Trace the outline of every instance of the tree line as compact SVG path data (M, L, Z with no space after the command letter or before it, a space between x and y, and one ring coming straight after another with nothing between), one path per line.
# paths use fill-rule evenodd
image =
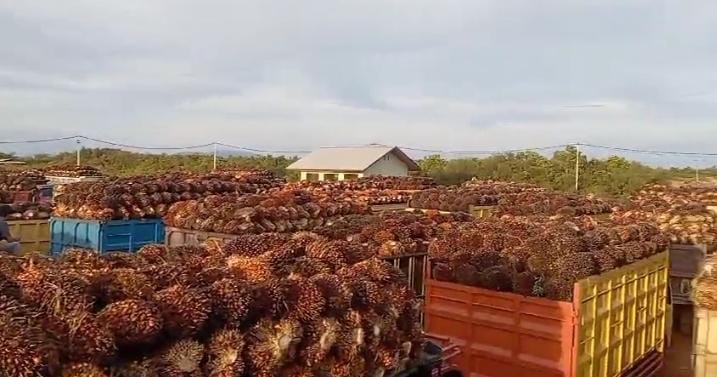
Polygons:
M459 184L473 178L512 181L531 183L561 191L575 191L576 149L570 146L563 150L557 151L551 156L545 156L535 152L505 153L482 158L445 159L438 155L428 156L419 160L423 175L431 176L443 185ZM617 156L599 159L580 154L579 171L579 191L614 197L624 197L647 184L675 180L689 180L695 178L695 170L690 168L665 168L653 167ZM213 156L205 154L156 154L140 153L108 148L86 148L81 151L82 164L96 167L106 174L113 176L127 176L160 173L170 171L209 172L213 167ZM296 174L287 171L286 167L298 159L292 156L270 156L220 156L217 161L219 169L265 169L290 179L297 179ZM54 155L40 154L25 158L17 158L11 154L0 153L0 158L16 158L27 163L26 168L46 168L52 166L74 165L76 161L76 152L64 152ZM717 177L717 168L700 170L701 179L712 179Z
M535 152L506 153L483 158L465 158L448 160L436 155L427 157L419 161L422 171L443 184L458 184L472 178L523 182L531 183L561 191L575 191L576 173L576 148L569 145L565 150L556 151L550 158ZM653 167L617 156L600 159L590 157L581 153L579 163L578 186L581 192L613 197L625 197L650 183L663 183L674 180L686 181L695 179L695 170L691 168L667 168ZM717 178L717 168L713 168L700 170L701 178L707 180Z

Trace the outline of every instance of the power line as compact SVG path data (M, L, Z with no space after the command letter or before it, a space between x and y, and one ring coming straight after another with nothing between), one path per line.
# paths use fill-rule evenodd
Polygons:
M248 152L257 154L266 153L285 153L290 154L288 153L303 154L310 153L310 151L296 150L268 150L252 148L239 146L234 145L220 142L216 142L215 144L221 146L234 149L241 150Z
M41 143L59 141L69 140L76 139L82 136L69 136L67 137L56 138L46 139L27 140L15 141L0 141L0 144L24 144Z
M617 151L639 153L645 154L664 155L675 155L698 156L717 156L717 153L688 152L674 151L665 151L653 150L639 149L619 147L603 146L601 145L587 144L582 143L579 145L593 148L610 150Z
M456 155L489 155L558 149L562 149L568 146L579 146L591 148L624 152L658 155L693 156L698 157L717 157L717 153L690 152L657 150L630 148L584 143L572 143L528 148L497 150L448 150L434 149L406 146L399 146L399 148L410 151L439 154ZM0 141L0 145L32 144L82 139L83 140L105 144L118 147L143 150L190 150L220 146L243 151L258 155L263 154L306 154L312 152L305 150L279 150L263 149L241 146L220 142L212 142L194 145L163 147L133 145L80 135L43 139L7 141Z
M78 136L78 138L114 146L136 149L153 150L179 150L194 149L205 148L213 146L216 143L210 143L194 145L187 146L173 147L149 147L132 145L113 142L100 139L93 138L82 136Z

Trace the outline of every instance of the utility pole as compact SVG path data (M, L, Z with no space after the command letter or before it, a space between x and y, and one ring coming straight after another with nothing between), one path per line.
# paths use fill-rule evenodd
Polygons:
M579 193L579 180L580 160L580 143L576 143L575 146L576 151L575 170L575 191Z
M82 149L81 143L79 138L77 139L76 140L77 147L76 152L76 166L78 166L78 168L81 164L81 147Z
M217 144L216 142L212 144L214 149L213 154L213 171L216 171L217 167Z

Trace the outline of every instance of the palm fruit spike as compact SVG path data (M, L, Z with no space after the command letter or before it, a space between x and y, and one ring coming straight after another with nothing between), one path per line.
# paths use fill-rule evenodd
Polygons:
M305 279L292 279L283 281L286 287L286 294L285 298L288 305L290 315L304 322L309 322L321 316L326 308L326 301L321 291L316 284L309 280Z
M307 366L316 366L323 362L335 344L340 330L338 321L332 318L320 318L304 324L303 339L300 348L299 359Z
M249 313L250 305L252 301L251 291L248 287L234 279L225 278L212 283L211 290L214 309L216 314L230 326L239 326Z
M98 320L106 325L108 329L112 332L118 345L125 346L152 342L159 334L163 327L163 320L160 312L155 303L138 300L126 300L111 304L104 308L98 315Z
M166 376L181 376L194 375L200 372L200 364L204 356L204 346L200 343L196 341L188 339L184 339L175 343L164 352L160 357L159 362L161 371L159 375Z
M250 331L246 339L247 343L244 354L244 358L247 362L248 370L252 375L271 375L270 373L275 372L295 358L297 350L296 348L301 339L302 333L302 329L298 321L287 319L279 321L273 321L265 319L256 324Z
M97 365L88 363L75 363L67 366L63 368L61 373L61 377L109 377L109 373L106 373L104 369Z
M191 336L196 334L201 330L208 319L211 311L211 302L208 295L196 289L177 285L155 293L155 299L162 314L166 330L172 335L179 337Z
M227 377L240 376L244 374L245 366L242 356L244 345L244 340L242 335L239 331L230 329L220 330L213 334L208 343L208 352L209 360L207 364L207 375L211 377Z
M35 329L29 328L23 323L12 317L8 311L0 314L0 369L3 373L3 375L25 377L39 377L45 374L48 366L46 356L43 347L44 340Z
M321 292L326 302L326 307L327 313L339 317L350 308L352 297L352 292L349 286L343 283L338 276L324 273L312 276L310 279L318 288Z

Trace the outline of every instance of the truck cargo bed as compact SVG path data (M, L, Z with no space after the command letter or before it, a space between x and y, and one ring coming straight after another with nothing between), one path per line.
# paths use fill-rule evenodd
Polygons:
M624 267L582 280L575 284L573 302L565 302L502 292L428 279L426 299L426 332L446 336L463 348L463 354L455 361L466 376L485 377L617 377L632 369L640 369L645 356L653 352L660 354L664 351L667 285L668 281L668 253L664 252Z

